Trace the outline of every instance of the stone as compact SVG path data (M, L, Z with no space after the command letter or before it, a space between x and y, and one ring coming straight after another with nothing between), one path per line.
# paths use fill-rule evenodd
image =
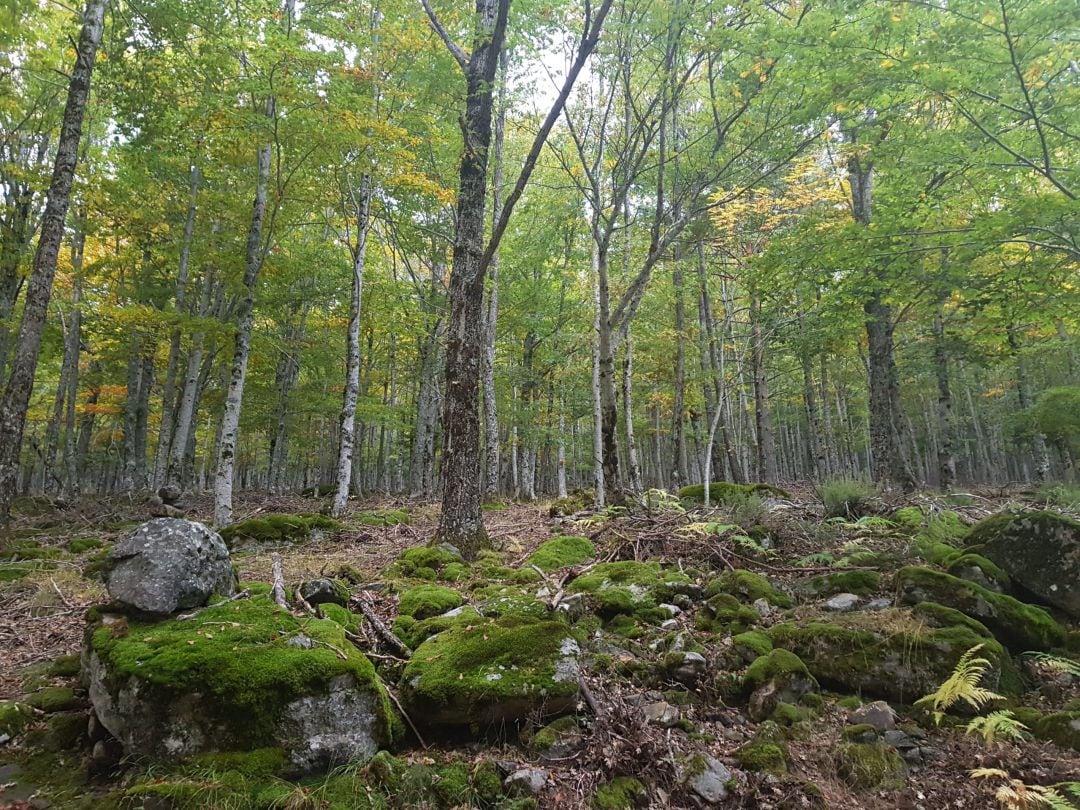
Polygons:
M115 545L108 555L106 586L111 598L147 613L167 614L204 605L213 594L228 596L234 592L235 578L227 548L218 534L200 523L176 518L157 518L143 524Z
M349 592L343 585L328 578L321 578L303 582L299 590L301 597L311 605L315 606L323 604L337 604L345 607L349 600Z
M779 704L797 704L805 694L818 691L818 683L798 656L785 649L775 649L756 658L749 666L743 680L743 691L749 694L748 710L752 719L759 722L771 716Z
M425 640L414 652L401 677L401 699L413 721L430 726L498 726L518 723L535 716L557 717L575 709L579 690L579 648L565 623L517 615L474 623L462 621Z
M556 610L566 615L571 621L575 621L585 615L588 611L588 605L584 594L571 594L563 597L560 601Z
M518 796L536 796L544 789L549 776L548 771L540 768L526 767L514 771L507 776L504 782L504 786L508 792Z
M661 623L660 629L664 631L672 631L676 630L680 627L678 620L671 618L673 619L668 619Z
M878 611L887 609L892 606L892 602L887 598L881 597L877 597L868 601L863 607L864 610L869 611Z
M832 597L825 602L825 608L830 611L837 612L849 612L858 608L861 601L860 597L851 593L841 593Z
M671 728L678 724L680 717L680 713L678 708L664 701L658 701L645 704L643 708L643 716L648 724L657 726L663 728Z
M688 783L689 789L706 804L716 804L728 797L727 785L732 777L731 771L713 756L707 754L701 757L696 757L695 765L703 768L692 777Z
M1003 568L1013 583L1075 618L1080 618L1080 522L1050 511L1040 511L992 516L975 525L965 540L968 544L981 546L978 553Z
M852 725L867 724L871 726L880 734L896 728L896 713L889 704L884 701L878 700L864 705L852 711L847 718L847 723Z
M665 668L672 678L680 683L689 684L695 683L705 674L707 667L706 659L699 653L691 651L669 653L665 660Z
M177 484L168 484L159 488L157 493L165 505L177 506L183 495L182 489Z
M767 599L763 598L755 599L751 606L762 618L766 618L775 612L775 608L771 605Z
M107 621L108 613L87 629L82 671L96 718L129 755L137 755L151 762L173 763L202 753L270 748L282 749L289 773L307 774L350 762L363 762L392 743L402 727L371 662L345 638L343 628L332 620L298 619L262 595L210 607L191 620Z

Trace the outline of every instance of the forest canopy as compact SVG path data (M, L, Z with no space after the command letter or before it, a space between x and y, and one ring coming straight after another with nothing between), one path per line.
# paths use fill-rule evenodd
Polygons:
M217 524L230 523L232 488L333 492L336 513L349 495L381 491L445 500L441 536L482 538L481 501L562 496L581 488L597 506L649 488L675 490L705 481L768 482L862 478L902 489L1071 478L1080 444L1080 177L1080 74L1073 0L740 2L637 0L625 3L387 0L319 3L90 0L83 14L58 3L13 0L0 15L0 425L2 501L20 494L138 493L167 485L215 492Z

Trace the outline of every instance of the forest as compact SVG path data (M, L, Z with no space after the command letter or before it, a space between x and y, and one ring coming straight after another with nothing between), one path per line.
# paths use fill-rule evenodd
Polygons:
M252 0L197 0L5 0L0 20L0 644L12 656L0 668L0 808L21 776L34 788L11 799L77 807L564 807L1075 807L1080 800L1080 144L1080 13L1074 0ZM204 676L230 693L154 729L127 716L138 660L157 663L148 683L181 706ZM195 624L239 627L255 681L219 656L190 661L175 651ZM475 751L459 762L462 727L477 741L533 756L484 795ZM495 660L502 671L555 671L555 684L500 683L501 703L468 683ZM518 653L470 647L481 618L498 645L534 647L562 659L506 664ZM318 704L255 719L240 710L286 696ZM198 767L212 794L171 789L196 779L190 763L209 754L247 757ZM852 640L882 671L835 671ZM56 758L76 757L88 782L55 784ZM466 684L421 688L440 660ZM832 724L833 742L800 753L805 731ZM135 777L133 755L181 769ZM42 689L72 692L70 704L35 705ZM438 790L465 761L464 793ZM828 759L836 743L853 748L847 764ZM576 673L569 693L557 676L568 660ZM60 745L49 735L87 720ZM367 703L336 685L351 677Z

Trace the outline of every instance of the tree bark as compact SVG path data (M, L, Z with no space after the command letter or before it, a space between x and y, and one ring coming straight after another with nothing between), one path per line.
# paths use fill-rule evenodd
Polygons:
M166 377L163 385L162 408L154 470L154 487L161 485L166 477L171 445L176 427L174 417L176 405L176 380L180 364L182 330L178 324L172 331ZM180 249L175 297L175 311L177 318L183 318L189 275L190 257L197 211L197 199L201 178L197 163L193 160L190 168L189 197Z
M102 33L104 13L108 0L89 0L83 14L83 23L77 45L77 53L61 123L61 131L35 256L27 286L26 299L9 378L0 403L0 518L7 518L17 479L22 438L39 355L43 328L47 315L66 216L69 206L85 110L89 97L91 76Z
M488 153L492 136L493 89L496 70L504 43L509 0L476 0L476 29L471 53L463 63L467 88L464 122L464 148L460 164L452 270L449 290L450 306L446 361L446 391L443 415L444 448L441 469L443 504L436 538L456 545L466 559L473 560L479 550L491 545L482 521L479 405L480 357L483 340L483 307L485 270L483 262Z
M247 237L245 259L244 290L238 306L235 343L217 453L217 461L214 476L214 524L219 527L228 526L232 521L232 500L235 460L239 431L239 422L253 327L254 296L263 260L263 227L267 206L267 193L270 174L271 145L260 146L257 156L256 186L251 219ZM268 111L272 112L273 100L268 103Z
M755 413L755 424L757 437L758 472L762 480L768 483L775 483L777 479L777 453L771 415L769 408L769 393L766 360L766 343L761 322L762 315L760 297L755 293L751 302L752 377L753 381Z
M935 311L933 324L934 344L934 362L938 393L937 402L937 416L939 436L937 456L939 487L943 490L950 490L955 484L957 475L955 453L955 428L950 380L949 357L945 334L943 311L946 296L942 296Z

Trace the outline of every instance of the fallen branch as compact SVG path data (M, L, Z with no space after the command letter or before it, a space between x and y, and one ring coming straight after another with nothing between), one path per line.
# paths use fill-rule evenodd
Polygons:
M602 711L584 677L579 674L578 681L579 688L587 706L598 719L604 717L604 712Z
M365 596L361 593L354 593L349 605L355 604L381 638L406 657L411 657L413 651L393 633L382 621L375 612Z
M218 605L225 604L250 597L250 590L244 589L223 602L216 603L215 605L209 605L201 607L189 613L183 614L176 617L176 621L186 621L194 618L204 611L212 607L217 607Z
M272 589L271 593L273 601L283 608L288 609L287 600L285 594L283 563L281 556L276 552L272 554Z

